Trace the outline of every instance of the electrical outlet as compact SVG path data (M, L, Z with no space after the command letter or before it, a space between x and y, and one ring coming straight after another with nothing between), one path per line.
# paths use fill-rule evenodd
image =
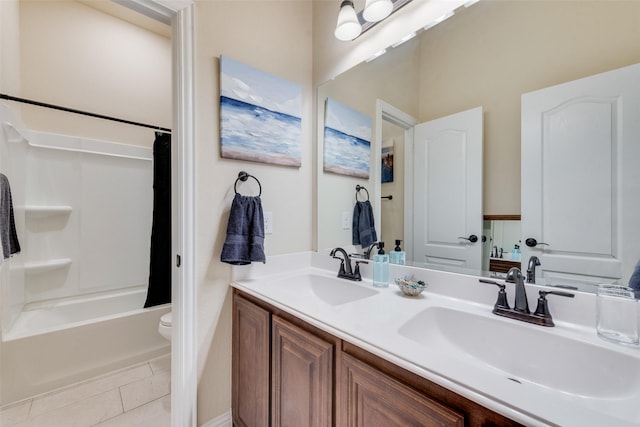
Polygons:
M341 222L343 230L347 230L351 228L352 219L351 214L350 212L342 212L342 222Z
M265 234L273 234L273 217L272 212L264 212L264 230Z

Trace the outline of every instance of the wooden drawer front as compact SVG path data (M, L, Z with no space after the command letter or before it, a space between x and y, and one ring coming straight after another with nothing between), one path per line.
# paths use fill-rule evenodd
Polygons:
M464 416L450 409L345 353L341 353L341 364L342 368L338 407L338 425L348 427L429 427L464 426Z
M490 271L502 273L507 273L512 267L516 267L520 268L521 264L520 262L501 260L490 259Z
M333 345L307 332L274 315L272 321L272 427L328 427L332 425L333 387Z
M269 358L270 326L270 313L234 294L233 326L232 371L232 403L233 421L235 426L250 427L269 427L269 379L270 369Z

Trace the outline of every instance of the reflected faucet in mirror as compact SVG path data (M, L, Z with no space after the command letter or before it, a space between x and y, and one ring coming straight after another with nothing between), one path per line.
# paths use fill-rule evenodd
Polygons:
M536 271L536 266L540 266L542 264L537 256L531 256L528 262L528 265L526 273L526 282L529 283L535 283Z

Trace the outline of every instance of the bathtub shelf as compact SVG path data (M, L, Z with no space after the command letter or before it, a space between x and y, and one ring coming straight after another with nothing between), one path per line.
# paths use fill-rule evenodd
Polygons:
M43 218L52 216L63 215L67 215L71 213L73 207L66 205L53 206L37 205L25 205L25 212L28 218Z
M27 262L24 264L25 274L39 274L59 269L65 268L71 265L72 260L68 258L63 258L59 259L54 259L46 261L34 262Z

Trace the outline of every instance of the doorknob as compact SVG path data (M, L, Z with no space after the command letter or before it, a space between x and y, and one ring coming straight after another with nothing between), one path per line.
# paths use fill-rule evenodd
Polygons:
M478 241L478 237L475 235L473 234L468 237L458 237L458 239L463 239L468 241L472 243L474 243Z
M531 247L535 247L538 245L543 245L550 246L549 244L541 242L536 242L538 241L534 238L527 238L525 241L526 246Z

